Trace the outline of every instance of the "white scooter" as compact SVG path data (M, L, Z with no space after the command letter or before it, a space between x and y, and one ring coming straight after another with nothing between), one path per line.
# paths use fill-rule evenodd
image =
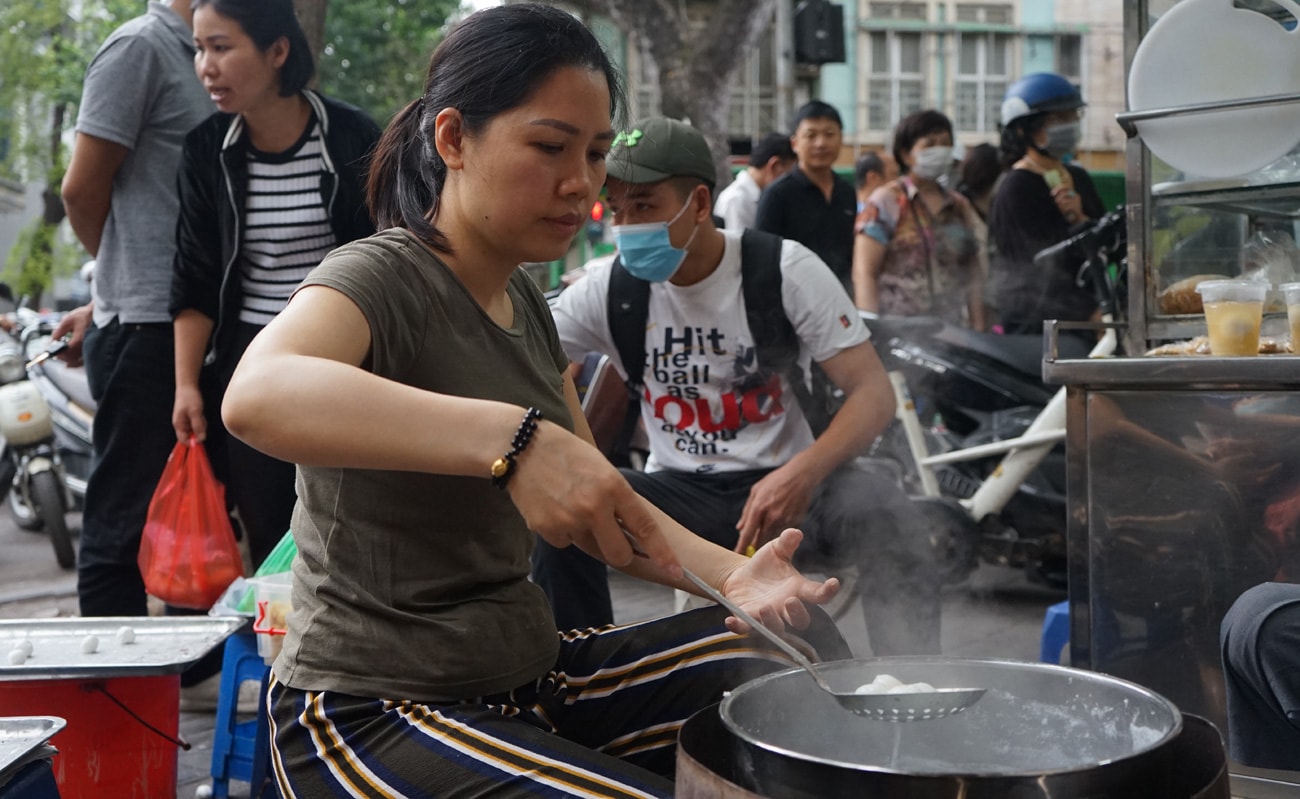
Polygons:
M55 444L55 432L51 409L39 389L28 377L28 370L36 364L25 360L22 345L8 337L0 346L0 413L0 434L4 440L0 461L0 491L14 511L15 520L25 529L42 531L50 538L59 566L68 570L75 567L76 555L66 517L71 504L66 488L64 467ZM47 358L64 346L57 342L38 357Z
M1034 559L1045 554L1041 531L1017 530L1013 519L1004 519L1004 511L1066 433L1066 395L1064 387L1050 396L1032 421L1017 435L983 443L952 446L955 437L928 428L921 421L905 371L917 380L917 375L937 376L944 385L974 386L974 382L962 383L950 374L955 351L880 342L896 398L896 434L883 436L873 453L902 465L902 479L912 494L931 500L922 506L936 518L935 530L947 530L948 541L935 541L945 558L945 579L951 583L964 578L980 559L1004 564L1043 567ZM1107 266L1115 260L1122 264L1127 246L1122 208L1076 236L1039 254L1043 261L1064 253L1082 262L1078 275L1091 281L1096 290L1106 329L1086 357L1095 358L1114 355L1118 342L1112 314L1119 311L1121 289L1112 282ZM1061 544L1066 521L1062 505L1059 522ZM960 468L954 466L984 461L988 465ZM1052 573L1049 579L1065 576Z

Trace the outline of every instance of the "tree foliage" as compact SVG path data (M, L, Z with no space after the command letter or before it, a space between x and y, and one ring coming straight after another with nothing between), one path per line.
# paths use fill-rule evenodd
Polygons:
M325 41L320 57L319 75L321 88L326 93L362 107L382 126L398 110L421 93L429 57L449 16L460 10L458 0L339 0L330 0L325 25Z
M11 145L0 166L9 176L51 181L61 178L67 155L53 141L75 122L75 107L79 101L84 71L103 39L118 25L141 12L140 5L132 0L4 0L0 5L0 109L4 109L3 129Z
M52 270L56 271L57 258L55 228L65 214L57 191L67 165L66 133L74 125L85 69L104 38L121 23L142 12L135 0L3 0L0 4L0 143L0 176L24 182L44 183L42 218L21 239L8 260L5 273L31 294L49 285Z
M705 135L718 165L719 189L731 180L726 163L730 150L726 132L732 88L746 59L772 18L778 0L567 0L566 4L586 14L601 14L609 17L633 44L641 44L657 67L662 114L679 119L687 119Z

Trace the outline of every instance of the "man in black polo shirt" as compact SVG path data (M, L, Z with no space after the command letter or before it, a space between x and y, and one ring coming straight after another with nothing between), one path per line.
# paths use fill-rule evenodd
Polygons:
M814 99L802 106L796 115L796 127L791 143L797 157L796 167L768 186L760 197L755 228L804 244L828 265L851 295L851 273L856 197L852 184L836 175L832 168L840 153L842 138L842 118L833 106Z

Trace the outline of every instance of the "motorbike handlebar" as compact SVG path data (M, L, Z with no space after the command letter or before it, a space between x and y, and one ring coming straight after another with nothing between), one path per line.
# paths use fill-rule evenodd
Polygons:
M1040 251L1034 257L1035 268L1050 269L1059 262L1077 266L1077 284L1082 287L1090 283L1099 307L1105 313L1115 314L1120 311L1123 277L1121 273L1118 283L1111 280L1107 267L1114 261L1125 262L1127 247L1127 220L1125 207L1121 205L1084 229L1058 243Z
M1072 256L1074 260L1085 261L1104 253L1114 255L1123 250L1127 243L1126 228L1126 214L1124 206L1120 206L1083 230L1056 244L1039 251L1034 257L1035 265L1062 256Z

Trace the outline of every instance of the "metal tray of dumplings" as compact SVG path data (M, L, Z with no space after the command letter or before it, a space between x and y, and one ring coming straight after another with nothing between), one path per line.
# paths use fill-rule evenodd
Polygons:
M34 679L99 678L172 674L183 671L247 623L243 617L164 616L160 617L113 617L0 620L0 680ZM10 654L23 639L31 642L31 654L20 663L11 663ZM94 652L85 652L87 638L93 635L98 639ZM126 644L120 634L123 628L131 628L134 641Z
M0 717L0 773L18 763L67 725L64 719L52 716L24 716L22 717Z

